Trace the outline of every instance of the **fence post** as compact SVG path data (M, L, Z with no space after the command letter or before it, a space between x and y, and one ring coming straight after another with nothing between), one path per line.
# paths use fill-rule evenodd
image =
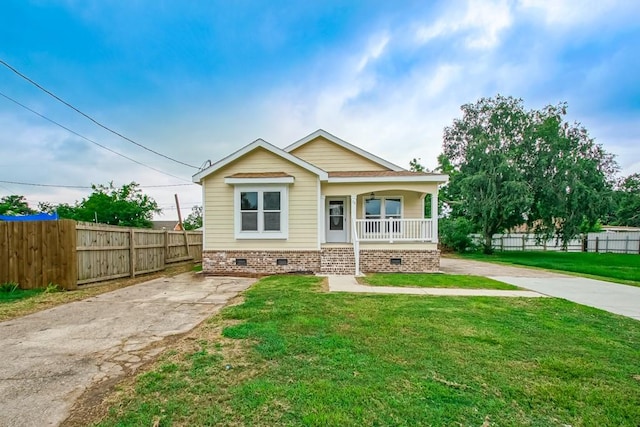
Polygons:
M598 253L599 251L599 236L596 236L595 245L595 252Z
M164 234L164 264L166 267L166 261L168 257L169 253L169 233L167 229L165 227Z
M501 236L500 239L500 250L503 251L504 251L504 236Z
M588 237L584 236L583 235L582 244L582 252L588 252Z
M625 245L625 252L623 253L627 254L629 251L629 235L626 236Z
M606 237L605 240L605 253L608 253L609 251L609 235L607 234L604 236Z
M129 250L130 272L130 277L135 277L135 254L134 237L134 233L135 233L133 228L129 228Z
M526 237L523 233L522 238L522 251L525 251L526 241Z

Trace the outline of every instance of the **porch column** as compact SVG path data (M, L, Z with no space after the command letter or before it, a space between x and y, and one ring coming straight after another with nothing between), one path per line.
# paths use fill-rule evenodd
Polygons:
M326 196L321 194L320 201L320 205L318 211L318 222L319 242L322 244L326 243L326 232L325 227L326 221L325 217L326 205Z
M354 233L358 231L352 228L355 223L357 208L357 195L353 195L350 195L350 208L348 225L348 229L350 232L349 240L353 240Z
M349 224L349 228L351 232L351 237L353 245L354 252L355 270L354 275L360 275L360 258L359 241L357 235L357 231L358 230L354 229L357 210L357 195L352 194L350 197L350 210L349 215L350 219Z
M432 230L432 239L434 243L438 243L438 189L436 185L436 191L433 193L431 193L431 208Z

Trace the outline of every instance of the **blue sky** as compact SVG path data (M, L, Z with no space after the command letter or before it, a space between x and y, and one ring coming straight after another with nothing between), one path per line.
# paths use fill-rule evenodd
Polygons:
M497 93L522 98L529 109L565 101L569 103L569 120L581 122L606 150L617 155L623 176L640 171L640 35L640 1L581 1L566 0L476 1L334 1L312 2L288 1L43 1L5 0L0 7L0 58L81 110L137 142L166 155L197 166L209 159L215 161L260 137L282 148L320 128L404 167L416 156L431 169L441 151L443 128L460 116L460 106ZM164 175L110 153L0 97L0 181L86 186L113 181L117 186L134 180L145 186L187 183L195 170L157 156L104 131L0 65L0 92L82 135L149 166L184 179ZM73 203L90 193L86 189L35 187L0 182L0 196L23 193L34 206L40 201ZM185 216L202 199L198 185L144 188L165 210L162 220L177 218L172 195L178 192Z

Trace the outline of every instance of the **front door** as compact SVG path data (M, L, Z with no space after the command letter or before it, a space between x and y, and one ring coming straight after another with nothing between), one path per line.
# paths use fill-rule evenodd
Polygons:
M348 223L346 198L326 198L326 222L325 226L326 234L326 241L331 243L346 242L348 241L347 227Z

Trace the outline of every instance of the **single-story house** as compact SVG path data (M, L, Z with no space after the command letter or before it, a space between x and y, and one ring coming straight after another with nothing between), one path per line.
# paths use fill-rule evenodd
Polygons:
M447 182L447 175L412 172L374 155L322 130L318 130L283 149L276 147L261 139L255 141L195 174L192 180L202 186L203 202L203 272L213 274L272 274L294 272L310 272L328 274L359 274L363 272L434 272L439 270L438 231L438 185ZM432 205L426 209L431 218L425 218L425 197L429 193Z

